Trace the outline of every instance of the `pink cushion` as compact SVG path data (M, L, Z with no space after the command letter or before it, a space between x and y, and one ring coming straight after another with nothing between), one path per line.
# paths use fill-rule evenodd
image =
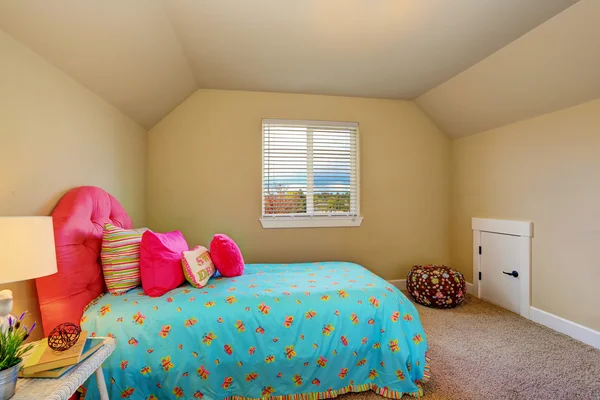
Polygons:
M52 213L57 259L58 272L52 275L36 279L36 283L45 336L60 323L66 322L79 323L85 306L105 291L105 285L99 259L104 224L109 223L122 228L132 228L132 222L124 209L114 197L98 187L85 186L72 189L61 198Z
M181 266L182 252L188 250L188 246L183 234L179 231L175 231L167 233L157 233L150 231L146 231L142 236L140 248L140 271L143 290L148 295L154 297L158 297L182 284L185 279Z
M216 268L222 276L229 277L233 277L242 275L244 270L244 261L240 250L236 243L229 237L223 234L216 234L213 238L210 244L210 253Z

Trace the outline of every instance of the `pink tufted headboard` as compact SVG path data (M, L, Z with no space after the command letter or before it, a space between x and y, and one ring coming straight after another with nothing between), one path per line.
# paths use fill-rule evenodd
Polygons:
M125 228L132 228L132 222L124 209L114 197L98 187L85 186L72 189L61 198L52 214L53 218L58 270L56 274L36 279L36 283L45 336L59 323L68 322L79 323L85 306L106 290L99 258L104 224L109 223Z

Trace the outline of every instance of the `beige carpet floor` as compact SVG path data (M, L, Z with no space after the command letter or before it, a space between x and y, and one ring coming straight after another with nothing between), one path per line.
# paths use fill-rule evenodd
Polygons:
M462 400L513 399L568 400L575 399L600 400L600 351L498 307L473 297L469 296L460 307L450 310L439 310L417 306L429 340L432 378L424 387L424 400L443 400L458 399ZM379 400L383 398L371 392L339 396L343 400Z

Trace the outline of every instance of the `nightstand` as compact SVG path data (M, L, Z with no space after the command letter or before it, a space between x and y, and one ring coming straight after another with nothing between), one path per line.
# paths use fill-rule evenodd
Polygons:
M100 400L109 400L108 394L101 366L104 361L111 355L115 348L115 341L111 338L107 338L99 349L93 354L65 374L59 378L18 378L15 395L10 400L38 400L42 399L55 400L68 400L76 391L94 372L97 380Z

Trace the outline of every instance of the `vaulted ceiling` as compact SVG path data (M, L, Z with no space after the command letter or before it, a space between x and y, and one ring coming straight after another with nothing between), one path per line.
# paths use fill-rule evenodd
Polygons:
M539 115L548 113L600 98L600 0L582 0L505 47L418 98L416 102L449 136L454 138L471 135Z
M108 0L3 0L0 4L0 28L10 34L145 127L150 128L198 88L232 89L406 99L419 98L418 102L442 128L456 136L489 126L485 123L465 124L451 121L457 107L467 107L487 90L479 75L492 80L502 69L500 63L485 74L477 72L464 83L460 81L479 62L564 10L578 0L371 0L288 0ZM459 93L463 85L481 93L467 100L461 95L457 106L451 93Z

